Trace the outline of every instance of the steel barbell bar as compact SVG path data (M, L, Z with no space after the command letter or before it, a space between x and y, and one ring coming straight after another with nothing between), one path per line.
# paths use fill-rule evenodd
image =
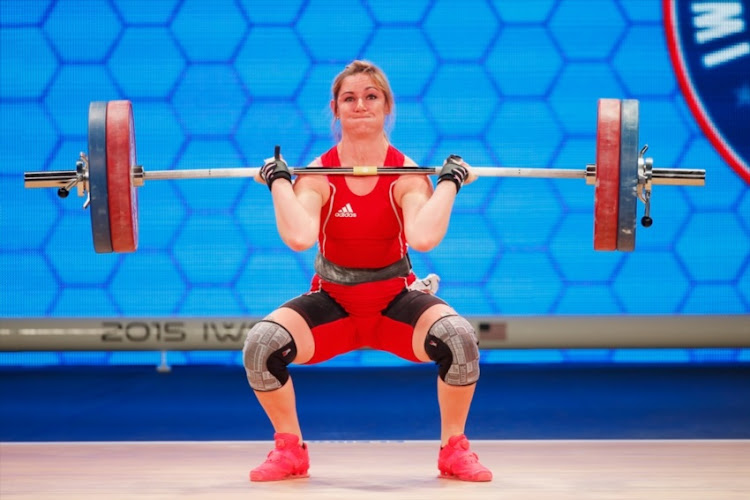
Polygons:
M256 167L233 167L198 169L159 170L147 171L141 166L133 166L133 184L137 187L143 186L145 181L234 178L243 178L254 177L260 169ZM584 179L587 184L595 184L596 165L590 164L584 169L569 169L537 167L511 167L473 166L472 171L479 177L545 178L556 179ZM416 174L435 175L440 172L440 166L391 167L356 166L352 167L338 167L334 169L322 167L289 167L290 173L294 175L352 175L356 176ZM652 184L660 185L705 186L705 170L679 168L653 168L651 176ZM65 171L48 171L26 172L24 176L24 188L62 188L77 182L77 173L74 169Z

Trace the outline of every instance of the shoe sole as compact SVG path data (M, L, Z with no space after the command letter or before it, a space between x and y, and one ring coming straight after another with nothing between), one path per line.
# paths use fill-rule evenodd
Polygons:
M492 481L493 477L490 471L488 474L483 472L472 478L462 478L456 475L446 472L441 472L438 478L445 479L454 480L468 482L488 482Z
M309 473L305 472L300 474L294 474L279 478L271 478L267 479L263 478L254 478L251 473L250 478L250 482L268 482L281 481L295 479L299 479L310 478Z

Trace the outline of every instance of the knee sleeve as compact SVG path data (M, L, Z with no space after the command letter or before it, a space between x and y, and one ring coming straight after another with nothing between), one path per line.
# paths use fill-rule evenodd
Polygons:
M297 353L295 342L288 331L283 326L266 320L257 322L248 332L243 349L243 360L249 384L256 391L270 391L278 389L286 383L289 377L287 366L293 361Z
M436 321L430 328L426 337L424 346L427 354L439 367L439 376L447 385L462 386L471 385L479 379L479 358L478 341L472 325L463 317L454 315L444 317Z

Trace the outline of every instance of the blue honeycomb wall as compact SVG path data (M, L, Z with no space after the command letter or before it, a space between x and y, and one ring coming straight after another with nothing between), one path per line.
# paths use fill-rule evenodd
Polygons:
M596 107L598 97L639 98L641 105L640 142L647 143L658 167L705 167L709 179L705 188L655 187L653 206L654 227L639 230L635 253L595 253L592 248L593 187L572 180L482 179L460 192L448 236L437 250L412 257L419 274L441 274L441 295L466 315L663 314L747 314L750 310L750 190L722 160L696 125L676 83L664 39L660 2L637 0L568 1L308 0L290 1L0 0L0 295L0 317L214 316L259 316L305 289L312 272L313 251L296 254L285 249L276 233L268 189L249 180L154 181L139 190L141 231L140 251L126 255L94 255L88 215L75 196L60 201L52 190L24 190L23 171L72 169L79 151L86 151L87 104L93 100L131 99L134 107L139 162L149 169L259 165L279 143L291 164L305 164L332 145L328 104L331 79L350 59L371 58L388 72L398 102L392 141L420 164L439 164L448 153L459 153L475 165L553 166L577 169L594 162Z

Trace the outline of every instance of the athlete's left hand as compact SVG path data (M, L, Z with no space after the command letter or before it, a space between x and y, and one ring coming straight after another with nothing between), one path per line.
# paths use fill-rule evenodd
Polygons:
M450 155L445 161L438 177L438 183L448 180L454 183L458 192L463 185L471 183L477 178L476 174L472 171L470 166L459 155Z

